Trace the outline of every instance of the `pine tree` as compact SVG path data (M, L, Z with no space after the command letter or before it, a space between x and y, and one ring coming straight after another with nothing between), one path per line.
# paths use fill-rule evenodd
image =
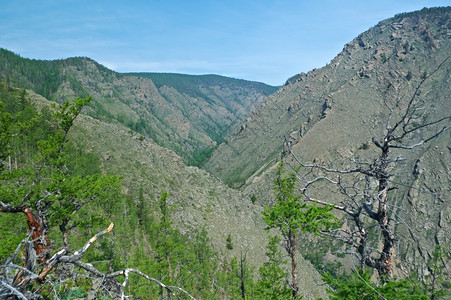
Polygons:
M272 300L284 299L288 299L292 296L292 292L287 283L286 273L282 266L284 266L287 261L283 259L282 254L279 249L280 237L276 236L269 236L269 242L268 242L266 255L268 259L259 270L259 275L260 277L257 283L256 288L259 297Z
M296 193L296 177L295 173L285 174L286 172L281 162L276 174L277 176L274 182L274 190L276 197L276 201L272 207L265 207L263 214L263 220L268 224L268 229L273 228L278 228L282 235L286 244L285 248L291 260L291 285L293 298L297 298L299 294L297 268L296 258L297 254L296 237L301 232L306 232L316 234L323 230L328 230L333 227L338 226L336 222L337 218L330 212L333 208L332 206L325 206L319 207L314 204L309 205L302 201L302 197Z

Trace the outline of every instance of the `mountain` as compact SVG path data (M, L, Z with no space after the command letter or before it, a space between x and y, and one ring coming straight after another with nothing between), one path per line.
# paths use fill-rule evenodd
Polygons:
M0 50L0 72L5 89L27 88L28 100L39 107L49 106L49 100L61 102L71 98L93 95L93 102L77 120L69 138L74 147L100 158L101 173L121 175L122 181L122 190L129 200L114 204L124 207L120 214L114 216L116 226L113 251L118 258L115 263L133 266L138 261L141 266L147 265L140 261L140 253L153 253L147 229L139 225L136 211L143 207L149 219L155 217L160 196L164 190L169 194L168 202L173 209L171 220L183 234L191 235L205 229L218 256L218 263L224 267L231 259L239 257L244 251L248 265L255 267L260 266L265 256L267 237L261 217L261 207L252 204L251 200L239 191L229 188L209 173L194 166L187 166L181 157L173 150L163 147L156 142L165 145L164 137L169 138L166 142L178 149L178 145L171 135L182 135L183 128L176 123L183 119L189 126L200 128L195 137L208 135L199 131L221 125L222 134L226 136L228 130L257 106L274 88L265 85L213 75L197 76L174 74L139 74L139 76L119 74L111 71L88 58L73 58L55 61L44 61L24 59L6 50ZM299 275L306 279L299 286L305 293L317 297L326 297L325 288L315 285L322 278L309 262L299 257ZM151 128L161 128L161 140L157 134L153 139L145 136L146 132L139 129L140 116L147 119L143 126ZM229 235L234 245L232 250L226 247ZM193 153L197 151L200 143L198 138L198 143L191 145ZM102 250L97 249L93 256L101 255ZM171 118L171 122L163 126L163 121ZM131 120L137 120L138 125L130 124ZM153 80L145 77L152 76Z
M259 174L280 158L285 137L291 136L294 141L301 140L314 126L330 122L329 115L341 112L334 131L348 133L343 137L351 143L362 143L371 138L372 130L362 132L374 122L383 122L378 114L384 109L380 104L389 85L393 88L406 90L415 86L416 80L409 80L413 75L418 79L422 72L427 71L450 55L449 42L449 8L425 10L417 13L402 14L382 22L345 45L344 49L325 67L296 75L287 80L286 84L269 98L242 123L240 132L226 140L213 154L204 167L230 185L240 186L253 175ZM315 144L322 143L314 149L332 149L333 145L329 143L330 136L325 139L321 139L325 132L317 138ZM434 89L441 99L440 103L445 104L447 87L443 86L442 90ZM439 84L442 79L437 77L430 85ZM362 120L366 120L366 125L362 126ZM356 141L351 140L355 135Z
M399 117L421 81L434 71L442 63L442 67L423 83L418 96L423 105L416 110L425 110L418 122L426 122L451 116L451 77L451 7L426 9L417 12L401 14L381 22L345 45L343 50L327 66L294 76L287 80L286 84L266 101L243 122L239 133L228 138L212 155L205 168L231 186L240 187L248 196L253 196L262 204L272 203L271 192L274 164L282 158L292 165L298 165L284 151L284 143L289 143L296 156L306 163L314 162L345 169L355 162L367 161L377 150L372 141L381 137L386 127L390 107L396 108L397 113L392 114L393 121ZM403 161L395 165L392 180L398 185L394 195L396 212L402 221L396 227L398 236L402 237L397 244L398 257L402 275L406 269L415 270L421 274L429 274L425 264L434 249L434 244L450 245L450 208L451 182L450 172L451 158L451 136L449 130L423 146L411 151L395 152L393 156L400 155ZM326 187L319 192L323 198L340 204L340 196ZM421 130L420 136L433 135L439 127ZM450 127L450 120L446 119L441 125Z
M150 73L120 74L110 70L88 58L71 58L63 60L45 61L25 59L7 50L0 49L0 76L17 87L30 89L53 101L62 102L70 98L92 96L94 100L88 112L91 116L110 122L118 122L143 135L151 138L160 145L176 151L189 164L200 165L208 158L210 153L226 138L234 124L248 116L263 100L267 96L274 92L277 88L260 83L229 78L215 75L195 76L175 74L154 74Z
M145 261L151 251L148 229L140 227L137 211L143 206L154 212L158 210L159 196L166 190L169 194L168 202L174 210L172 217L174 224L184 233L206 229L220 260L236 258L245 253L249 263L258 267L264 260L267 239L261 215L262 206L273 202L273 184L275 163L281 159L292 165L298 164L285 151L284 143L288 143L295 155L304 161L344 168L372 157L376 152L371 139L380 137L386 127L390 107L403 108L422 80L443 64L423 85L418 93L423 105L416 109L424 112L419 122L426 122L450 115L451 63L451 7L402 14L381 22L345 45L344 49L327 66L290 77L281 89L256 83L213 75L193 76L177 74L142 73L120 74L107 69L89 58L75 58L53 61L44 61L24 59L6 50L0 50L0 75L5 86L15 86L28 89L31 101L40 106L48 106L47 100L61 102L69 98L93 95L93 102L75 124L69 139L79 148L99 156L101 173L122 175L122 189L128 200L120 203L123 207L119 213L115 243L124 243L115 250L125 266L137 257ZM394 207L401 221L396 226L398 241L397 268L401 276L415 269L420 275L428 275L426 263L436 243L444 246L451 243L449 231L451 208L448 200L451 193L450 170L451 156L450 131L446 131L423 147L403 153L403 160L392 168L396 185ZM310 263L299 257L299 275L305 297L326 297L320 276ZM303 254L311 258L326 257L333 261L339 260L330 253L341 246L303 235L298 238ZM320 190L321 196L335 203L340 203L340 196L327 187ZM418 136L429 136L432 132L425 128ZM226 245L229 235L233 243L232 249ZM186 164L202 165L204 170ZM399 112L392 115L395 120L400 116ZM98 246L109 249L107 244Z
M245 253L247 263L254 268L261 265L265 257L267 238L264 222L261 217L262 207L253 204L251 200L239 191L228 187L219 180L205 171L193 166L186 166L178 155L173 151L158 145L152 140L131 132L124 125L105 122L86 115L80 115L70 132L69 139L73 148L78 149L99 157L101 174L120 174L122 191L128 201L118 199L114 206L119 207L119 213L110 218L115 220L114 246L110 252L114 252L115 264L124 264L129 267L136 267L137 261L141 263L140 267L151 265L140 257L144 252L148 255L147 259L151 259L154 251L149 241L154 238L149 236L150 229L140 223L136 215L147 214L141 218L158 218L158 206L160 196L164 191L169 194L168 205L171 209L171 220L181 233L189 235L205 230L217 255L216 262L222 269L234 258L238 258ZM308 261L299 256L299 274L304 278L299 288L308 295L307 300L327 296L324 286L317 286L316 282L321 281L321 276ZM27 91L27 101L41 107L49 107L51 102L32 91ZM226 246L229 236L234 247ZM101 255L101 249L97 248L97 255Z

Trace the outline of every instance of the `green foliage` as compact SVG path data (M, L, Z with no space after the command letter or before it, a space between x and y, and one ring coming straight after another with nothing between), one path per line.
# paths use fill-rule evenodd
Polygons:
M232 239L231 234L229 233L226 239L226 248L229 250L233 250L234 247Z
M312 251L310 248L309 251L303 255L305 259L309 260L315 268L317 270L321 273L320 274L328 273L335 277L339 277L343 276L342 272L339 271L341 271L343 266L341 262L337 261L331 262L325 262L324 255L322 252Z
M3 75L8 78L8 81L14 85L23 88L32 89L49 99L51 99L52 94L56 92L59 86L62 82L62 78L60 70L61 66L64 64L63 61L56 61L55 63L50 61L43 61L27 59L21 57L5 49L0 49L0 64L5 67L2 71ZM28 79L32 77L32 81Z
M449 255L443 252L440 246L437 245L428 263L430 274L421 281L414 278L414 274L403 280L388 280L383 283L377 284L371 281L371 275L369 270L355 272L352 277L346 277L342 276L338 277L326 272L323 275L323 280L330 285L331 289L328 292L331 299L412 299L418 300L423 299L449 299L450 293L450 282L446 280L446 266L449 261Z
M190 164L194 166L201 167L206 163L211 156L213 152L218 148L216 147L211 147L213 148L200 149L196 150L192 153L192 157L190 161Z
M94 163L100 164L98 160L93 154L84 155L81 151L74 155L74 148L64 149L67 144L67 135L75 119L80 113L82 108L90 102L90 98L83 99L77 98L72 101L68 101L62 105L53 105L55 111L51 113L44 111L40 114L34 111L35 115L30 124L24 124L21 120L21 114L17 112L13 130L17 133L9 145L12 149L15 161L15 166L2 173L2 182L0 193L4 199L9 199L8 203L15 205L21 203L36 208L37 203L45 205L50 216L50 224L56 225L64 219L69 220L75 220L77 215L73 213L88 205L92 202L106 209L104 212L111 211L111 203L110 199L119 193L119 177L102 175L92 172L99 169ZM78 155L79 159L76 163L68 162L68 158ZM67 167L72 165L76 167L71 170ZM50 127L40 125L47 122ZM21 182L18 186L16 182ZM91 171L87 171L88 167Z
M21 241L26 237L27 227L25 222L23 222L23 215L7 214L0 214L0 262L3 263L15 250Z
M322 231L337 227L337 219L330 211L334 208L331 206L323 206L319 207L315 204L309 205L302 201L302 197L296 191L296 173L292 173L285 175L286 172L282 163L281 163L276 173L277 176L274 182L274 189L276 200L272 208L265 206L262 219L267 223L267 229L275 228L279 229L287 244L286 249L291 261L292 268L291 273L293 298L299 298L298 282L296 267L296 254L297 250L296 239L297 235L301 232L307 232L317 235Z
M0 172L4 167L4 163L9 154L10 149L8 148L10 137L11 116L12 115L7 112L6 112L4 108L4 104L0 101Z
M374 300L385 299L410 299L414 300L429 299L417 281L409 279L398 281L387 281L382 286L371 282L371 273L367 270L365 271L356 271L352 277L348 278L336 278L326 272L323 276L323 280L330 285L331 289L328 290L331 300L352 299Z
M242 282L244 286L245 296L246 299L257 299L255 289L255 283L253 279L253 268L247 264L245 258L241 257L241 262L234 256L230 261L226 261L222 262L222 267L221 271L218 276L219 284L220 288L214 298L227 299L242 299Z
M363 143L361 146L360 145L358 149L361 150L365 150L369 149L370 145L369 142L367 142Z
M127 75L137 76L145 78L149 78L153 81L157 88L164 86L169 86L174 88L181 93L185 93L193 97L200 97L209 98L198 88L199 86L208 87L213 90L213 87L228 85L250 88L261 90L264 94L269 95L275 92L279 88L260 83L230 78L218 75L189 75L169 73L127 73ZM213 102L213 99L207 99Z
M45 107L39 112L34 104L30 102L25 91L11 88L4 89L4 85L0 90L0 125L2 129L0 151L2 158L0 174L0 200L10 206L30 207L33 213L39 213L45 225L45 236L52 240L52 248L56 249L63 245L63 234L71 231L69 238L72 247L76 249L86 242L86 238L80 238L80 234L90 235L105 228L116 212L116 200L121 199L119 187L120 183L119 177L100 174L100 160L94 153L85 153L82 147L68 142L68 133L81 110L90 102L90 98L78 98L60 105L53 105L52 110ZM0 217L0 260L4 261L14 250L27 233L27 223L23 215L12 213L8 214L1 212ZM103 248L105 241L100 241L84 257L88 259L94 257L104 260L106 251L94 251ZM75 288L67 291L68 281L61 285L62 298L73 298L85 289ZM44 293L48 289L45 285L38 288ZM58 292L51 289L48 295ZM34 289L37 285L28 287Z
M425 277L423 281L423 289L430 295L431 299L448 299L451 294L451 282L445 278L449 278L449 274L447 271L447 266L449 266L451 256L450 253L444 252L441 245L436 245L431 257L428 261L428 267L430 274Z
M256 204L255 203L257 199L258 198L254 195L256 194L252 194L250 198L252 204Z
M282 163L276 173L277 177L274 183L274 189L276 196L276 201L272 208L266 206L263 212L263 219L270 228L279 228L283 236L288 236L290 233L294 235L300 232L308 232L317 235L322 231L326 231L330 229L338 226L337 219L330 211L334 208L331 206L318 206L314 204L309 205L302 201L302 196L296 193L296 174L292 173L286 176Z
M282 267L287 263L279 249L280 238L276 236L269 236L269 240L266 254L268 261L261 266L259 270L259 275L260 277L256 285L257 296L261 299L270 299L274 300L281 299L290 299L292 296L292 290L287 286L286 272Z
M56 104L52 104L52 108L56 109L54 115L57 121L59 121L59 127L66 133L72 126L74 121L80 113L82 109L92 101L92 97L82 98L77 97L74 100L65 102L61 105Z
M171 216L173 207L170 203L170 196L166 191L162 192L156 204L153 208L144 200L142 187L140 190L137 209L128 211L128 216L118 226L122 236L127 235L133 219L146 234L144 239L148 239L148 244L141 242L131 249L127 250L126 256L130 256L129 265L169 285L176 285L182 287L195 297L206 299L213 299L222 285L219 279L223 277L218 265L216 252L212 248L210 239L207 234L206 230L193 231L183 234L172 225ZM141 278L131 277L131 283L134 297L153 298L164 297L166 292L155 286L149 286L148 282ZM124 259L118 256L117 261ZM121 264L114 267L120 268Z

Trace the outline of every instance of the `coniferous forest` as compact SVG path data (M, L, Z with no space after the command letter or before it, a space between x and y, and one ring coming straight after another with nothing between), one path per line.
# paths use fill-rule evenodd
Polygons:
M401 14L381 22L352 40L327 66L291 77L282 87L212 75L201 76L153 73L116 73L88 58L81 57L52 61L26 59L0 48L0 299L449 299L451 294L450 183L451 144L450 133L451 7L442 7Z

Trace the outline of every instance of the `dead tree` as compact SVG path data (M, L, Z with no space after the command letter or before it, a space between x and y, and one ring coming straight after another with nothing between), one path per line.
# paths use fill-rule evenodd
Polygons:
M423 114L419 97L421 89L426 81L448 62L448 58L428 75L424 74L409 98L402 112L396 115L395 112L401 103L390 104L388 100L384 98L384 104L389 112L383 136L379 139L373 137L372 142L378 149L378 156L369 163L355 163L355 168L345 169L337 169L318 164L307 164L301 161L293 152L289 142L285 143L287 151L295 163L302 166L303 173L297 172L298 176L304 184L301 190L306 200L329 206L333 201L325 201L311 196L311 188L323 182L334 185L345 196L343 202L338 205L333 205L335 209L344 212L352 225L326 233L345 242L353 249L352 254L358 257L362 265L377 270L381 279L392 276L395 245L398 239L395 234L394 225L396 218L393 211L394 204L390 192L398 188L396 183L391 180L394 175L392 171L394 166L402 161L402 157L395 157L392 150L396 149L405 150L411 150L421 146L436 138L449 129L449 122L451 116L446 116L430 121L419 123ZM371 245L369 231L376 229L381 238L378 245ZM436 127L436 131L423 138L418 132ZM374 193L374 185L378 186ZM393 124L393 118L398 118Z
M54 120L45 120L51 122L55 129L53 133L39 141L38 153L19 166L23 169L0 168L0 214L23 214L29 229L27 238L22 241L4 264L0 264L0 299L40 299L39 290L45 285L52 286L57 298L55 285L62 280L54 270L58 267L75 266L81 269L88 276L103 279L103 290L115 298L126 299L125 288L129 282L129 275L133 273L157 284L170 295L181 292L193 299L184 289L167 285L135 269L128 269L107 273L101 272L91 264L82 261L85 252L98 238L112 231L113 225L95 235L81 248L75 251L71 250L67 235L76 227L73 217L83 208L89 207L96 198L110 199L117 196L120 183L117 177L104 175L80 177L71 175L67 170L64 152L68 133L83 107L90 102L91 98L79 99L54 107ZM50 243L50 231L59 228L61 234L62 246L57 248ZM9 139L12 135L3 136L0 145L0 166L3 162L4 153L8 153ZM9 129L11 122L9 115L0 110L0 127ZM22 248L24 252L23 258L18 255ZM117 277L123 277L123 283L118 282ZM22 263L16 262L22 259Z
M102 285L108 289L108 293L116 298L126 299L125 289L129 281L129 275L132 273L139 275L149 281L157 284L162 288L167 290L169 294L176 294L176 292L180 292L192 299L196 299L183 289L175 286L167 286L160 281L145 274L138 270L130 268L109 273L104 273L100 271L91 264L83 262L81 259L90 246L99 238L112 231L114 226L112 222L108 228L96 234L81 248L71 254L64 248L59 250L50 257L41 260L41 267L38 268L36 262L36 251L29 239L34 231L31 231L28 237L19 245L13 254L0 268L3 272L0 276L0 299L7 299L13 297L20 299L37 299L41 297L37 294L26 290L27 286L32 284L33 282L42 283L47 280L47 282L53 285L52 279L48 280L46 278L51 270L63 264L72 264L84 270L92 276L100 278L107 284ZM12 263L19 253L22 244L26 244L24 248L26 259L25 266L20 266L16 264ZM12 270L19 270L14 277L9 276ZM115 278L123 276L124 279L122 284Z

